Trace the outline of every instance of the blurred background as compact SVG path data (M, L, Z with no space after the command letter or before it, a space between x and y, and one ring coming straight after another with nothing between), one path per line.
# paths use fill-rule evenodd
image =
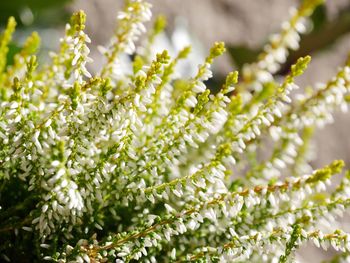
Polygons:
M253 61L270 34L278 31L282 21L288 18L290 7L298 4L298 0L193 0L149 0L153 5L153 14L164 14L168 21L168 26L164 35L158 41L163 48L178 50L182 46L189 43L195 45L190 67L194 69L214 41L225 41L228 47L228 52L215 65L214 83L219 83L224 77L226 73L235 69L240 69L244 63ZM4 27L9 16L15 16L19 25L11 47L9 64L13 55L19 48L24 39L34 30L38 31L42 39L42 50L40 54L41 61L47 59L47 50L56 50L59 44L58 40L63 34L65 24L74 10L83 9L87 14L87 31L92 40L91 55L95 62L91 70L96 70L102 62L101 57L97 50L97 45L106 45L114 29L117 11L121 9L123 0L2 0L0 4L0 27ZM318 81L324 82L334 76L339 66L343 65L350 50L350 0L329 0L316 10L312 18L314 25L310 33L302 38L301 49L296 52L292 52L291 57L279 73L283 76L289 67L299 56L311 54L313 59L309 69L297 82L303 87L313 85ZM336 113L334 123L317 132L314 143L317 147L317 155L312 167L319 167L326 164L335 159L344 159L349 167L350 161L350 114ZM329 258L329 254L308 247L303 250L298 257L304 262L320 262L324 259ZM344 224L348 224L349 220L345 219Z

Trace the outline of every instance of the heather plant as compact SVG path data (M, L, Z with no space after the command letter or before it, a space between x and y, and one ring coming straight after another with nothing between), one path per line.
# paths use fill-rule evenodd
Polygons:
M101 50L106 62L96 74L88 71L90 39L85 32L85 14L81 11L73 14L56 53L51 53L51 64L39 66L36 56L40 41L36 32L29 36L21 51L16 54L11 65L7 63L8 46L16 23L11 17L0 41L0 256L2 261L23 262L47 261L62 262L294 262L296 249L309 241L321 249L332 248L339 252L333 260L337 262L346 261L350 251L350 235L338 228L339 219L350 204L350 173L346 171L336 186L332 176L342 173L344 163L337 160L318 170L311 169L310 141L315 130L332 121L332 113L339 109L346 111L350 85L350 58L339 70L336 76L326 83L317 85L294 96L297 85L294 80L305 71L310 60L309 56L299 58L282 80L274 75L286 60L289 50L298 49L300 34L308 31L311 25L308 18L321 0L304 0L298 8L291 11L291 18L283 23L281 32L272 36L256 62L244 66L241 75L230 71L218 92L212 92L206 84L212 76L211 64L226 51L223 42L214 43L193 78L185 78L178 74L178 65L192 51L187 46L172 58L166 50L153 57L152 46L158 34L164 29L165 19L159 16L147 35L144 23L151 19L150 4L141 0L127 0L123 11L118 13L118 24L109 45ZM138 40L144 32L146 36L141 47ZM125 54L130 55L130 62L121 61ZM336 187L329 188L332 181Z

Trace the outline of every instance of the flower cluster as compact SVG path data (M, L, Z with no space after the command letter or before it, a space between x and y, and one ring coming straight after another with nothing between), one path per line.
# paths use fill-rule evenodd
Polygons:
M224 43L216 41L192 78L183 78L176 72L179 61L185 59L192 50L186 46L173 58L166 50L151 58L151 47L165 26L164 16L156 19L153 29L140 47L138 40L146 30L144 23L151 18L150 5L142 0L127 0L123 11L118 14L118 26L108 46L100 49L107 62L95 75L88 71L90 39L85 32L85 14L81 11L73 14L57 53L51 53L51 64L39 67L36 55L40 42L39 36L34 32L15 56L11 65L7 64L8 48L16 23L12 17L0 39L0 259L15 262L45 260L53 262L235 262L286 262L293 259L297 248L308 241L323 249L330 247L341 252L333 260L347 260L350 252L350 236L338 228L338 220L350 204L350 172L346 172L337 187L331 188L333 175L342 174L344 162L335 161L320 169L313 170L309 163L312 157L310 141L315 130L331 122L333 110L347 110L350 81L350 58L330 82L315 87L311 92L294 96L295 79L305 71L311 58L307 56L298 59L282 81L273 75L286 60L289 49L297 49L301 33L307 33L310 22L308 18L321 0L304 0L298 9L293 9L291 19L283 24L281 33L273 36L256 63L245 66L242 79L234 71L229 73L216 93L207 87L208 80L213 76L212 63L226 51Z

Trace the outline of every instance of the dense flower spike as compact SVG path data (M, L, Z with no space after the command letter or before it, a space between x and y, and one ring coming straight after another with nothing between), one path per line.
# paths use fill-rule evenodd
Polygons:
M310 142L316 129L332 121L333 110L347 110L350 80L350 59L329 82L304 95L292 96L293 91L299 87L293 81L306 70L310 57L300 57L280 83L273 75L286 58L289 50L298 48L299 34L308 31L308 17L321 0L304 0L298 9L293 10L291 20L283 24L281 33L273 36L256 63L246 66L240 80L237 72L229 72L220 90L214 92L207 87L208 80L213 76L212 67L214 60L225 52L225 43L216 41L192 78L182 78L177 71L180 60L185 59L192 50L187 46L172 58L166 50L154 55L151 50L157 35L165 28L165 17L159 16L144 41L137 41L146 30L143 23L151 19L150 4L141 0L125 0L125 9L118 14L118 26L107 48L100 48L107 61L95 77L88 71L90 39L85 32L85 15L81 10L72 15L57 53L50 53L52 61L48 66L39 67L36 55L40 42L37 33L33 33L14 57L12 65L7 65L8 47L16 23L11 17L0 41L0 261L103 262L235 262L287 262L293 259L297 248L308 241L324 249L330 247L341 252L335 259L349 259L350 236L339 229L337 221L350 205L350 172L346 172L336 188L328 189L335 174L342 174L343 161L335 161L321 169L313 170L310 164L312 158Z
M105 55L107 59L107 63L103 68L101 72L101 77L109 77L113 78L118 77L123 73L119 63L120 57L119 57L122 53L133 54L136 48L135 45L135 41L139 38L140 34L145 32L146 29L143 23L149 21L151 18L150 4L141 0L131 0L126 2L125 0L126 4L123 11L119 12L117 17L118 21L118 26L116 30L116 33L110 41L110 46L106 49L102 47L100 49L104 56Z
M324 1L322 0L306 0L301 2L299 9L291 8L290 13L291 18L283 23L281 32L277 34L272 35L268 44L264 48L263 52L260 54L257 62L246 66L243 70L244 82L255 82L251 87L260 91L264 83L274 80L272 74L276 72L279 68L287 59L289 50L295 50L299 48L300 34L306 34L311 22L307 19L312 13L314 9Z

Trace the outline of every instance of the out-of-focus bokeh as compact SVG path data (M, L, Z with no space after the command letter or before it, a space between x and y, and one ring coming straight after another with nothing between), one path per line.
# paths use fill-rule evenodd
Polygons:
M228 53L216 63L215 68L218 83L226 73L234 68L239 69L243 64L254 60L270 34L278 31L282 22L288 18L290 8L297 5L299 1L295 0L186 0L149 0L153 5L153 14L163 13L167 16L169 25L166 32L167 37L160 40L165 47L177 49L178 41L194 43L194 63L201 57L214 41L225 41L228 47ZM106 44L114 29L117 11L123 6L122 0L1 0L0 5L0 27L4 26L8 17L13 14L19 23L19 29L12 45L12 54L16 51L25 37L33 30L38 31L42 38L43 48L40 59L46 59L45 50L58 48L58 40L63 33L65 23L69 18L69 14L78 9L84 10L87 14L87 31L92 40L91 52L97 67L102 61L96 46ZM298 80L301 86L306 87L314 84L318 81L324 82L334 76L338 67L343 64L350 50L350 0L328 0L325 5L320 6L313 15L312 19L314 23L312 31L302 39L300 51L291 53L291 58L279 73L282 75L288 70L288 66L299 56L311 54L313 59L311 64L305 75ZM316 158L312 165L318 167L326 164L335 159L344 159L346 163L350 165L350 114L337 113L333 124L316 133L315 145L317 145ZM300 254L304 262L320 262L322 258L328 258L323 252L312 253L308 251Z
M0 28L3 28L6 24L9 17L12 16L16 19L17 27L14 39L10 46L9 55L9 63L11 63L13 55L20 49L20 45L24 42L25 38L33 31L38 31L42 39L42 46L40 55L42 59L47 59L47 51L53 49L57 49L59 44L58 40L62 32L63 26L69 19L71 12L68 7L72 0L67 0L4 0L0 2Z
M43 1L39 0L13 0L9 1L1 1L0 6L0 23L4 24L9 16L14 16L19 24L22 25L29 26L33 24L37 26L47 27L48 26L53 26L63 22L67 17L67 12L65 12L65 6L71 0L47 0Z

